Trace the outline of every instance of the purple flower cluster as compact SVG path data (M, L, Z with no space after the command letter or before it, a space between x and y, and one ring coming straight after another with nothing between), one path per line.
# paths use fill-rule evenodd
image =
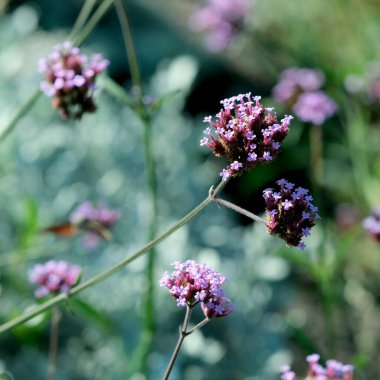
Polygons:
M380 207L376 207L373 211L371 216L369 216L363 220L362 224L363 228L367 231L369 235L376 239L378 241L380 241Z
M113 226L121 216L120 212L114 209L110 209L104 204L99 204L94 206L91 202L86 201L80 204L70 215L70 222L86 231L85 238L85 246L90 249L95 248L99 243L101 237L104 237L103 230L107 230Z
M35 292L35 297L40 298L49 294L68 293L71 287L72 287L79 282L81 271L80 267L75 265L71 265L64 261L56 261L52 260L42 264L36 264L29 272L29 280L39 286Z
M312 203L313 199L308 190L301 187L295 188L294 184L283 179L277 181L277 185L280 187L279 191L275 191L271 188L264 190L263 194L266 204L267 223L266 224L268 231L271 235L277 235L285 241L290 246L298 247L302 250L307 246L301 241L303 237L309 236L311 228L315 225L315 221L319 218L318 209Z
M300 95L296 103L294 104L293 109L295 113L301 120L305 122L309 122L315 125L320 125L324 123L325 119L330 117L334 115L336 111L336 105L334 101L322 91L316 91L312 92L306 92Z
M206 32L205 45L210 52L217 52L227 48L241 28L245 21L250 8L250 0L208 0L207 4L193 13L189 20L189 27L196 32Z
M281 74L279 83L273 88L272 92L275 99L281 102L293 104L301 93L319 90L323 86L325 79L323 73L317 70L305 68L290 68L283 71Z
M204 130L204 134L209 137L203 137L200 142L200 146L208 146L217 157L226 156L230 163L220 174L223 180L227 180L228 177L239 175L257 165L257 164L269 162L277 156L280 150L281 143L288 134L288 128L291 122L292 116L285 116L279 124L277 120L277 115L273 112L273 108L264 108L260 103L260 97L256 96L252 98L250 93L246 93L220 101L224 108L216 115L216 120L212 121L212 116L205 117L204 122L208 123L212 128L208 127ZM216 136L212 134L212 129Z
M320 89L323 85L325 80L324 75L320 71L306 68L291 68L284 71L281 75L279 83L273 89L272 93L275 99L292 107L295 114L298 118L305 122L309 122L315 125L319 125L323 124L325 120L335 114L337 107L334 101Z
M309 364L307 379L314 380L353 380L353 376L354 368L352 365L347 365L337 361L333 359L327 360L326 364L326 368L319 364L320 354L311 354L306 359ZM287 365L282 368L282 373L281 380L296 380L297 378L296 374L291 370L290 366Z
M205 316L209 319L217 317L222 317L227 315L232 312L233 307L230 300L226 297L221 287L226 280L224 276L204 264L199 264L192 260L189 260L182 263L178 262L173 263L175 270L171 274L165 272L160 282L160 286L166 286L171 294L177 301L178 307L193 306L200 303Z
M94 54L89 60L85 55L81 54L79 48L73 46L68 40L62 44L57 45L53 48L53 52L49 55L48 59L41 58L39 62L39 71L45 76L45 80L41 82L40 89L47 95L53 98L52 103L53 107L58 109L63 118L71 118L80 119L85 112L94 112L96 109L92 96L95 88L95 80L98 74L105 70L109 63L109 61L105 59L99 54Z

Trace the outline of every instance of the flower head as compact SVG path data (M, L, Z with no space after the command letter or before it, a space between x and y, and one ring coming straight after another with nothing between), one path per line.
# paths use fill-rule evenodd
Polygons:
M213 134L210 129L207 140L203 137L201 141L201 145L205 145L210 148L217 157L226 156L230 164L222 171L221 175L224 180L231 176L239 175L257 165L261 163L269 162L277 156L280 150L280 143L284 140L288 133L288 128L293 118L292 116L286 116L278 123L277 116L271 109L267 110L260 104L260 97L257 96L252 98L250 93L242 95L242 94L221 101L223 108L216 116L216 122L209 117L204 120L210 124L215 133Z
M326 368L322 366L319 362L320 356L317 354L311 354L306 359L309 365L307 376L307 380L353 380L353 376L354 366L350 365L346 365L333 359L327 360L326 364ZM282 373L281 380L296 380L296 374L292 371L290 366L287 365L282 368Z
M36 264L29 272L29 281L38 285L39 285L35 293L36 297L39 298L43 297L49 294L68 293L71 287L78 283L81 272L81 268L75 265L71 265L64 261L56 261L52 260L42 264Z
M93 55L90 59L81 53L79 48L75 47L68 41L54 47L53 51L47 59L42 58L39 62L39 70L45 77L40 86L41 90L47 95L52 98L52 103L53 107L58 109L62 117L80 119L85 112L94 112L96 109L92 96L95 88L95 80L97 75L106 69L110 61L105 59L99 54Z
M117 222L121 215L119 211L114 209L110 209L104 204L93 205L91 202L86 201L82 203L71 213L70 218L71 223L80 227L86 231L85 236L85 246L90 249L96 248L99 243L101 237L104 237L102 233L104 229L108 230L110 228Z
M293 109L295 113L298 118L305 122L310 122L315 125L320 125L324 123L326 119L334 115L336 111L337 107L335 102L327 95L321 91L315 91L311 92L306 92L300 95L296 103L294 104Z
M323 73L318 70L306 68L290 68L285 70L281 73L280 80L277 85L273 88L272 93L275 99L281 102L293 104L301 92L315 91L320 89L324 83L325 79Z
M376 207L373 211L371 216L369 216L363 220L362 225L364 229L368 232L368 234L378 241L380 241L380 207Z
M232 306L231 302L225 295L221 287L226 280L223 275L204 264L199 264L192 260L189 260L182 263L178 262L173 263L175 270L171 274L165 272L160 282L160 286L166 286L171 294L177 301L178 307L193 306L198 303L201 303L202 309L205 315L208 319L225 316L229 314L232 310Z
M276 181L280 191L275 191L271 188L264 190L263 196L266 203L267 223L266 223L268 231L271 235L277 235L283 239L290 246L294 246L299 247L302 251L305 247L305 243L301 242L302 238L310 235L310 229L315 225L315 221L319 218L316 207L312 203L312 197L308 194L308 190L300 187L294 189L294 184L283 179Z
M206 32L205 41L205 45L210 52L217 52L227 48L241 28L249 12L250 4L250 0L208 0L204 6L196 10L189 19L189 28L196 32Z

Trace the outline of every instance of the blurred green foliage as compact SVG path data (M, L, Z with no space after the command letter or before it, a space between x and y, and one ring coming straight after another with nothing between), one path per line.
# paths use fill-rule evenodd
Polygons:
M313 232L305 252L283 247L283 242L268 236L263 228L213 205L157 248L156 282L173 261L191 258L208 264L228 276L226 291L237 308L228 318L216 320L188 338L173 371L172 379L278 379L281 365L291 362L301 371L305 368L304 357L313 351L356 365L359 380L380 378L380 328L380 247L363 232L360 221L380 202L379 161L380 132L378 104L370 104L345 92L344 81L349 74L363 75L369 62L380 61L378 38L380 6L376 0L292 0L256 0L247 24L226 52L214 56L202 48L202 36L189 33L186 20L197 3L162 0L126 0L146 92L157 103L152 129L158 182L160 231L177 220L207 195L208 188L216 182L223 164L199 146L203 116L218 112L219 100L237 93L251 91L268 97L282 70L291 66L320 68L327 75L326 89L339 105L339 115L327 121L323 127L324 175L317 184L311 182L309 127L296 120L278 160L232 181L226 189L227 197L257 214L264 211L261 191L283 175L299 185L315 186L322 195L322 220ZM0 296L0 322L5 322L36 304L27 276L28 269L36 262L54 257L82 265L85 279L114 264L145 243L148 213L141 121L102 78L96 94L99 111L78 122L64 122L51 110L49 100L42 96L1 143ZM114 276L69 301L61 323L57 379L144 379L144 374L130 374L132 352L140 337L142 298L146 285L143 273L146 258L141 258ZM0 3L0 127L5 126L37 88L41 79L36 69L38 58L47 55L54 44L65 39L83 2L76 0L57 2L42 0L35 2L12 1ZM49 325L48 312L0 337L0 372L11 373L15 379L46 378ZM114 240L86 253L79 237L61 239L39 233L45 226L65 220L76 205L86 199L94 201L106 200L111 207L121 209L123 217L113 231ZM165 290L158 288L156 309L157 327L153 351L149 357L150 379L161 378L176 342L177 327L183 316ZM109 75L133 94L123 43L116 15L111 10L83 45L86 52L100 51L111 60ZM290 111L276 105L279 116ZM266 106L274 102L265 98Z

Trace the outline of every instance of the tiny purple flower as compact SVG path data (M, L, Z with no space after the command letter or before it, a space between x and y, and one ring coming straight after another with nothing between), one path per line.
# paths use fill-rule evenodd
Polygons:
M287 135L292 116L285 116L279 125L276 115L271 108L268 112L260 103L260 97L256 96L252 98L250 93L247 94L241 94L222 100L223 109L217 114L215 123L210 123L214 129L215 135L209 133L210 141L205 145L218 157L225 156L230 164L224 169L228 170L228 176L237 176L259 164L273 160L279 155L281 144ZM239 168L235 168L234 162L240 162Z
M176 262L172 264L175 270L170 275L166 271L161 278L160 285L167 287L170 293L177 301L177 307L183 307L187 305L193 307L199 302L205 315L208 319L218 317L222 317L228 315L233 309L231 302L225 295L222 286L226 280L223 275L204 264L199 264L192 260L189 260L182 263Z
M36 264L29 272L29 281L40 286L35 291L36 298L40 298L49 294L68 293L71 287L77 284L80 278L81 268L75 265L71 265L64 261L56 261L52 260L42 264Z
M294 190L294 184L283 179L277 181L277 185L281 188L279 192L273 192L273 189L266 189L263 194L264 199L266 203L267 221L267 231L272 235L277 235L285 241L287 245L297 247L303 250L305 247L305 243L301 242L302 238L310 235L310 229L315 225L315 221L320 217L312 210L316 209L310 201L304 199L303 194L307 194L308 190L301 188Z
M106 69L110 61L105 59L99 54L94 55L89 59L80 53L79 48L73 47L71 43L67 41L62 44L54 46L54 52L49 55L48 59L40 59L39 64L39 71L45 76L45 80L41 83L40 87L43 92L50 97L53 97L52 102L53 107L57 108L63 118L71 118L80 119L85 112L94 112L96 107L93 101L93 94L96 76Z
M372 215L369 216L363 220L362 225L363 227L371 237L380 242L380 207L378 207L373 210Z
M309 122L315 125L320 125L324 123L326 119L334 115L337 109L336 103L328 96L324 92L320 91L316 91L312 92L306 92L300 95L297 101L294 105L293 109L296 115L301 120L305 122Z
M189 25L190 29L196 32L205 32L205 38L204 42L207 49L212 52L218 52L227 48L231 43L236 35L240 30L246 19L250 8L250 0L207 0L206 4L202 7L197 9L192 15L189 20Z

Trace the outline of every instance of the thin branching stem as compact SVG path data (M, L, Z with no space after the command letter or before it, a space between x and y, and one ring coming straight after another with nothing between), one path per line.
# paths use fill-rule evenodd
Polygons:
M75 22L68 39L71 41L79 34L81 29L83 28L89 17L97 1L98 0L85 0L85 1Z
M218 204L222 205L235 211L236 212L246 216L249 218L254 220L265 225L266 225L266 221L262 218L252 213L247 210L240 207L230 202L220 198L214 197L213 200L214 201Z
M104 0L100 6L97 9L92 16L73 40L73 44L77 46L81 45L83 42L88 36L92 31L100 20L105 14L111 6L113 2L113 0Z
M186 305L186 312L183 324L180 328L179 334L179 338L170 360L167 368L163 377L163 380L167 380L169 377L179 352L185 337L190 334L187 331L187 329L190 319L193 308L193 306Z
M123 4L122 0L114 0L114 3L121 27L133 85L136 91L137 101L135 108L143 123L143 139L146 168L146 172L150 209L150 213L148 223L148 240L153 239L157 235L158 212L157 185L155 170L155 162L153 154L152 134L149 116L143 104L143 90L137 56L127 12ZM154 275L155 261L155 253L153 249L148 252L148 257L146 267L146 282L147 286L143 304L144 311L143 326L140 342L135 351L134 359L131 362L137 366L136 370L146 372L148 355L151 349L155 328L155 313L154 315L155 301L154 293L155 287Z
M127 265L148 252L175 232L190 221L204 209L213 201L213 197L219 193L224 188L228 181L221 181L215 189L212 187L209 192L209 195L198 205L180 220L140 249L136 251L110 268L105 270L99 274L72 288L68 294L61 294L54 297L31 310L7 322L0 326L0 334L20 325L63 301L68 299L68 297L73 296L94 285L108 278L122 269Z

